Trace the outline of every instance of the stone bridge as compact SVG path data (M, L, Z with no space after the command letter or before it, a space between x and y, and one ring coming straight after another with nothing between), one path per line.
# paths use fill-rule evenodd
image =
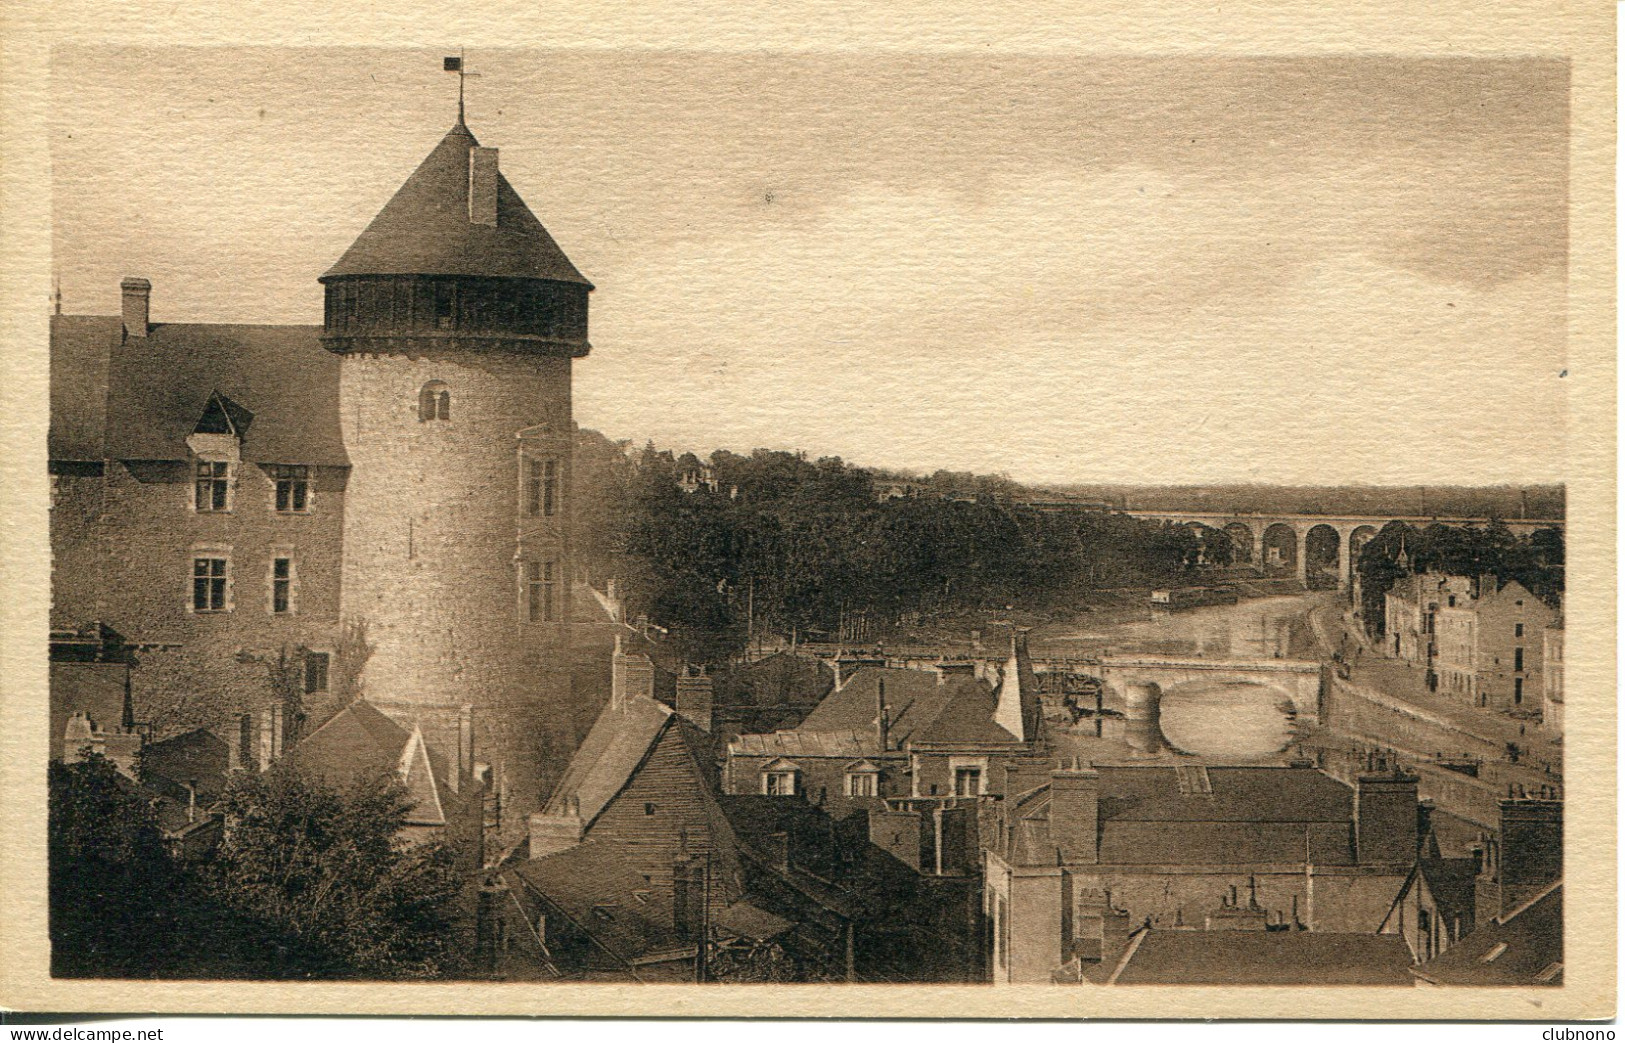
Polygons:
M1322 666L1316 661L1280 659L1222 659L1127 655L1102 656L1092 669L1075 667L1068 672L1093 674L1106 686L1108 705L1114 702L1131 720L1143 716L1158 717L1162 697L1188 685L1234 682L1255 684L1275 691L1291 703L1299 720L1311 724L1319 722L1322 694ZM1044 672L1046 668L1035 661L1035 672Z
M1238 562L1252 563L1284 577L1289 571L1308 585L1312 538L1327 567L1336 574L1337 590L1349 587L1360 549L1386 525L1397 520L1420 528L1436 524L1461 527L1488 525L1489 518L1212 512L1194 511L1143 511L1130 509L1126 513L1142 519L1205 527L1230 535ZM1497 519L1513 533L1521 536L1545 528L1564 529L1563 519Z

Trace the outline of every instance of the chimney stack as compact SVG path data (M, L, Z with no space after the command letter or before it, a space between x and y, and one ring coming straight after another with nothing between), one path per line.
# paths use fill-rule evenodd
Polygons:
M1507 912L1533 897L1563 875L1563 804L1561 800L1530 798L1500 801L1499 844L1492 847L1491 853L1496 863L1490 867L1500 892L1492 899L1498 899L1488 911L1491 917Z
M580 814L579 796L564 795L555 798L547 809L529 815L529 858L536 859L574 847L582 842L585 825Z
M471 223L495 227L497 223L498 195L498 148L472 147L469 152L469 219Z
M149 332L151 283L146 278L128 277L121 282L122 302L122 315L124 330L127 337L147 337Z
M1049 822L1051 842L1058 849L1061 864L1097 864L1099 855L1098 836L1099 773L1092 767L1075 760L1070 765L1062 764L1050 773L1050 815Z
M704 731L709 732L712 726L713 706L713 680L702 672L692 676L685 670L684 675L676 679L676 711Z
M1360 864L1414 862L1418 849L1418 777L1395 771L1361 776L1356 779L1354 812L1356 860Z

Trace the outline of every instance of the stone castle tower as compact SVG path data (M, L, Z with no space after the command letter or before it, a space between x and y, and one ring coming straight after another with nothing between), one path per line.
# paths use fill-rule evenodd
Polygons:
M475 760L487 768L506 834L520 826L573 748L568 640L570 569L571 360L587 355L588 283L498 170L498 149L482 147L460 119L325 276L324 345L342 357L338 408L351 468L344 515L341 613L348 653L360 664L358 691L393 716L440 729L465 705L473 708Z

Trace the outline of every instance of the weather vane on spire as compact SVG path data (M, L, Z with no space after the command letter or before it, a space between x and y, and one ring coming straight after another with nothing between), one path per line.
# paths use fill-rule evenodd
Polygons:
M458 56L445 56L443 67L444 71L457 73L459 77L458 112L458 124L462 126L465 122L464 89L464 81L469 77L478 78L479 74L466 72L464 66L464 57L461 48Z

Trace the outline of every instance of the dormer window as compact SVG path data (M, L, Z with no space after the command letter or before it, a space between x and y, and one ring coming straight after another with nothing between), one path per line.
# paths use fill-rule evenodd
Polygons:
M450 417L450 402L449 387L441 381L430 381L424 385L420 392L419 407L419 421L448 421Z
M867 759L849 763L844 770L844 795L850 797L875 797L879 795L879 769L877 765Z
M761 774L761 794L769 796L795 796L798 791L797 778L799 771L795 764L782 758L777 758L763 767Z

